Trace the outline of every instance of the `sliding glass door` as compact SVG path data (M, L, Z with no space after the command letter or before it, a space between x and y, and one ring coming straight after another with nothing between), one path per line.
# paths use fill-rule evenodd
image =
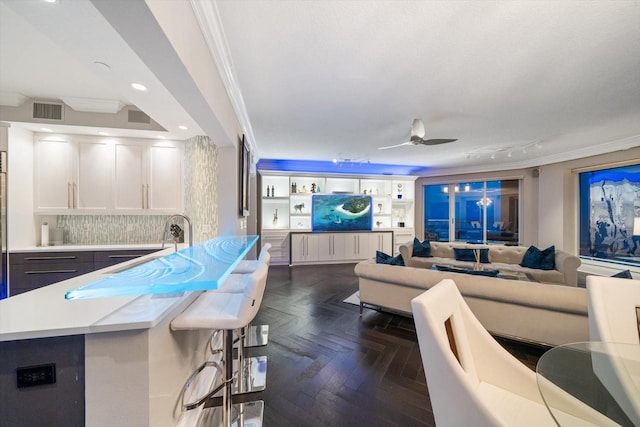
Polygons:
M424 186L424 219L425 239L436 241L459 241L473 243L501 243L518 244L519 216L519 180L497 180L495 181L483 181L429 185Z

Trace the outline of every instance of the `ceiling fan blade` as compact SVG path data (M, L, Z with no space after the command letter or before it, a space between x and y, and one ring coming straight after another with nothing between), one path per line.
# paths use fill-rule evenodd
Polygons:
M457 141L457 139L428 139L426 140L422 140L418 142L419 144L426 145L437 145L452 142Z
M416 145L412 142L405 142L403 143L389 146L379 147L377 148L380 150L392 148L398 147L406 145Z
M425 137L425 128L422 120L420 119L414 119L412 124L411 131L411 135L412 141L414 136L421 138Z

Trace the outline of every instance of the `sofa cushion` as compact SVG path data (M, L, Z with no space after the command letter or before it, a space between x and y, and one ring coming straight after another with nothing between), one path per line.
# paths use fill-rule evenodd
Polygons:
M419 257L431 257L431 249L430 242L427 240L421 242L416 238L414 238L413 245L413 251L412 256Z
M479 250L480 254L480 263L489 263L489 249L487 248L482 249L460 248L454 248L454 256L456 260L461 261L467 261L476 262L475 251Z
M404 261L402 255L392 256L380 251L376 251L376 263L400 266L405 266Z
M453 267L443 266L438 265L434 267L440 271L459 273L475 275L491 277L498 277L499 271L497 270L474 270L462 269Z
M520 264L520 266L536 269L549 270L555 269L555 246L553 245L543 250L538 249L537 247L532 245L526 251Z
M629 269L618 272L610 277L616 278L620 278L631 279L633 278Z

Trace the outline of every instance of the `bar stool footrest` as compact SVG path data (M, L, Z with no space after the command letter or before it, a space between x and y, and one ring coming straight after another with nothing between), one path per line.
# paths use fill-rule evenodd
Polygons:
M232 404L232 410L233 416L232 427L262 427L263 422L264 404L265 403L261 400L244 403ZM202 412L196 427L209 427L222 425L222 407L205 407Z

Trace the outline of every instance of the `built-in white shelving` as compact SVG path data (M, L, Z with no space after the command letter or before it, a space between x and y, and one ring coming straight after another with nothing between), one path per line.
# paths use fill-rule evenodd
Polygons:
M394 242L392 251L396 254L398 245L414 237L414 177L373 177L309 175L305 174L285 174L278 172L260 172L260 224L261 234L265 242L269 241L273 245L278 242L289 245L288 239L283 239L282 232L298 233L312 231L311 216L312 195L317 194L353 194L372 195L373 224L372 232L383 231L393 231ZM272 262L282 264L291 262L290 248L283 247L278 249L282 258L278 259L272 256ZM340 257L339 253L322 262L333 261ZM288 251L288 257L284 259Z

